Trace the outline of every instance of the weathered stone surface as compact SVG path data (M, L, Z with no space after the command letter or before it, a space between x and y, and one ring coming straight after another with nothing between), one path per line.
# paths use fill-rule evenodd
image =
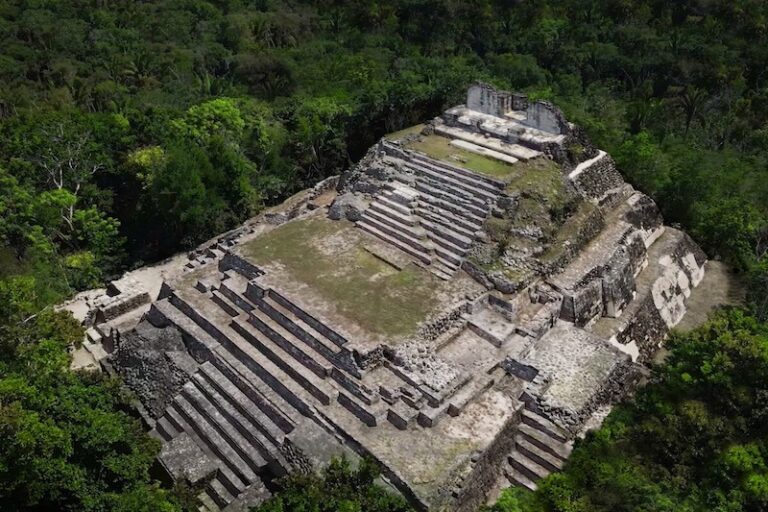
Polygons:
M342 195L337 196L330 208L328 214L329 218L335 220L339 220L343 218L355 222L361 219L362 213L367 207L366 202L358 195L351 193L347 193Z
M186 481L190 486L195 486L212 477L217 469L216 463L204 453L200 447L185 433L182 433L164 445L158 458L166 469L174 478Z
M86 319L101 321L91 341L113 340L116 351L105 361L137 395L140 414L165 445L159 459L172 477L201 485L203 503L229 511L243 510L269 496L263 483L291 472L311 472L340 454L369 456L381 463L384 476L419 509L475 511L499 478L533 489L537 480L562 467L574 436L589 424L598 423L612 405L634 387L644 372L637 363L650 359L668 332L686 313L686 301L702 278L705 255L686 234L665 226L654 202L622 181L612 159L592 145L582 130L568 123L555 106L480 84L469 89L466 105L448 109L441 117L376 144L361 161L339 177L332 177L162 267L136 272L143 282L126 280L86 298ZM128 297L154 298L151 306L133 307ZM467 167L486 157L480 169Z

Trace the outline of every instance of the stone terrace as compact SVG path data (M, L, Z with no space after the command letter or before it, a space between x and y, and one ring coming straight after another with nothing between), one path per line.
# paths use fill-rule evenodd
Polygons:
M466 103L423 125L385 137L358 165L198 248L182 265L175 259L160 273L162 284L120 286L88 300L95 305L85 317L107 357L101 365L122 377L138 398L137 406L152 434L164 443L159 462L173 479L187 481L200 500L200 511L243 510L268 498L276 480L287 473L314 471L336 456L370 456L382 465L383 479L420 509L474 511L502 486L517 485L535 490L538 480L563 467L576 436L637 385L649 360L669 330L678 323L704 272L705 256L685 233L665 227L654 203L624 183L609 156L593 147L555 106L477 84L469 89ZM489 233L494 225L526 243L513 247L494 242ZM495 260L488 268L475 264L480 253Z

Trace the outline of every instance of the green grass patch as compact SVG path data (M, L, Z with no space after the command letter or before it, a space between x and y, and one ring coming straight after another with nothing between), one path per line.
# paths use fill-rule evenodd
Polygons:
M385 138L390 141L397 141L406 137L409 135L415 135L420 134L425 125L423 124L420 124L413 126L385 135Z
M565 254L565 242L574 242L578 238L580 233L584 230L586 222L594 222L593 214L597 208L597 206L587 201L581 201L576 210L560 227L555 234L554 239L550 247L544 252L540 258L544 263L548 263L555 262Z
M524 162L520 162L512 167L514 171L510 176L506 189L510 193L518 192L523 195L542 202L550 210L561 208L566 203L568 196L560 166L555 162L547 158L540 157Z
M437 305L434 293L438 283L430 273L411 265L399 271L362 248L364 235L347 223L320 219L307 219L287 223L243 246L243 255L258 264L280 263L297 280L309 285L319 296L335 305L340 314L372 333L388 336L402 336L412 333L418 325Z
M513 165L467 151L450 145L450 139L438 135L420 136L420 140L407 143L406 148L422 152L431 158L463 167L469 170L497 178L503 179L512 174L517 164Z

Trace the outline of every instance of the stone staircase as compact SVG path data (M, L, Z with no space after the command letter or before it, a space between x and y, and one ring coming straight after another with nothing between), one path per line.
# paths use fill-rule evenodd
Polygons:
M182 333L190 351L202 363L157 420L152 435L167 443L184 432L218 468L200 497L201 502L223 508L253 485L262 485L261 476L281 475L291 469L285 453L293 431L309 418L328 431L335 431L338 425L328 425L329 418L345 417L371 428L387 422L400 430L419 425L423 428L431 428L445 415L457 416L467 404L492 383L491 379L460 382L438 396L414 384L394 367L389 369L399 381L390 388L371 389L364 383L365 372L354 363L345 338L283 295L231 269L224 271L221 283L172 291L169 296L154 303L147 319L159 327L173 323Z
M382 193L378 195L363 215L357 226L412 256L420 264L442 279L448 279L458 270L478 231L482 230L484 221L504 188L504 184L459 167L434 160L418 154L413 154L406 160L399 160L399 164L410 173L413 179L393 182Z
M538 481L552 473L562 468L572 449L572 443L565 431L541 415L533 411L527 405L522 411L522 416L515 439L515 447L507 457L503 471L510 484L524 487L530 490L536 490Z
M169 441L183 432L187 434L217 466L217 472L207 485L201 497L202 503L211 502L221 509L252 484L261 485L260 475L264 474L268 467L273 472L284 472L288 465L285 461L280 450L286 434L292 429L292 423L273 408L268 398L262 395L256 400L251 400L246 393L252 395L258 392L241 379L232 380L219 369L227 364L219 360L215 364L207 362L202 365L158 420L151 434L164 441Z

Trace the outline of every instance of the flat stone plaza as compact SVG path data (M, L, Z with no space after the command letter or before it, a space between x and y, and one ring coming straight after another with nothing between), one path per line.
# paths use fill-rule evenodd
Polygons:
M552 104L478 84L469 88L466 102L431 121L384 137L351 170L322 182L162 267L144 270L65 305L82 316L89 327L87 347L105 370L120 376L137 397L136 405L151 433L164 443L158 462L171 479L188 483L200 499L200 510L245 510L270 496L276 479L289 473L314 471L338 456L371 458L381 464L383 479L420 510L476 510L503 487L513 485L535 489L538 480L563 467L575 439L638 385L669 330L684 318L688 300L704 277L705 255L684 232L665 226L654 202L624 182L609 155L599 149Z

